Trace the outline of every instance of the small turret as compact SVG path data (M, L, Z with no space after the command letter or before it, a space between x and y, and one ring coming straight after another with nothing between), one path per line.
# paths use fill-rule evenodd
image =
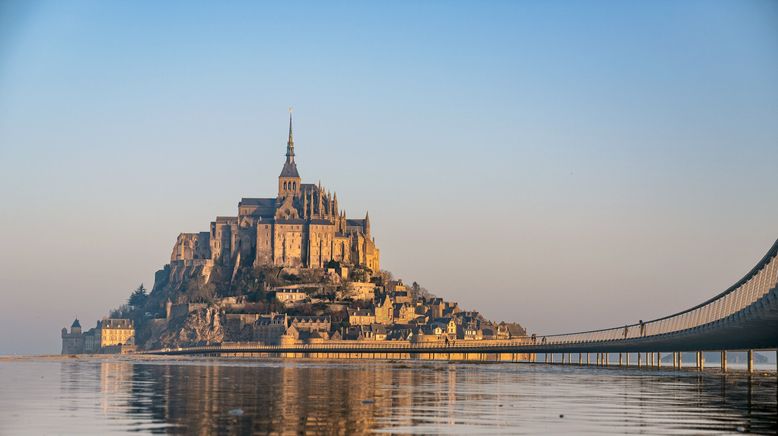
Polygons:
M365 235L369 240L371 232L370 225L369 212L370 211L366 212L364 227Z
M324 207L322 191L320 190L318 193L318 218L322 218L324 214Z
M79 321L77 317L71 325L71 334L80 334L82 330L82 329Z

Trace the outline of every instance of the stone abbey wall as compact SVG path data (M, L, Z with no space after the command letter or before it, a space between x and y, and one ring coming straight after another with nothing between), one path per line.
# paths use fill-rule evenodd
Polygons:
M198 271L208 279L215 265L230 271L240 266L253 266L272 265L286 267L323 268L332 260L351 265L363 266L375 271L380 270L380 253L371 235L369 215L362 219L348 219L343 211L339 210L337 194L333 195L318 185L303 183L296 166L290 120L290 131L285 162L278 182L278 191L275 198L243 198L238 206L238 217L218 217L211 224L208 232L182 233L178 236L171 255L171 273L181 274L179 270L183 267L203 267Z

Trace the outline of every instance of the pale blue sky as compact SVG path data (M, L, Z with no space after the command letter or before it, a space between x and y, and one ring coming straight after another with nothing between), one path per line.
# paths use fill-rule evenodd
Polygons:
M241 196L273 196L283 160L288 105L295 106L297 162L303 179L336 190L341 204L354 217L369 209L384 268L496 320L518 320L534 332L548 333L603 327L656 317L699 302L730 286L756 262L778 236L776 177L778 154L778 3L770 1L421 2L417 3L232 2L4 1L0 5L0 230L4 248L0 253L0 353L58 353L60 329L78 315L86 327L123 301L137 283L152 284L154 272L167 262L177 233L204 230L216 215L234 215Z

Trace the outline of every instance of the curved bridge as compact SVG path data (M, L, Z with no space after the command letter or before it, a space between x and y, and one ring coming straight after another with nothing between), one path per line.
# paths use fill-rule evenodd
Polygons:
M692 308L664 317L642 323L598 330L564 334L527 337L512 340L494 341L458 341L446 345L439 342L361 341L326 341L314 344L264 345L253 343L226 343L221 345L148 351L148 354L182 355L187 354L296 353L346 353L409 354L461 353L592 353L712 351L770 349L778 347L778 241L776 241L764 257L740 280L722 293Z

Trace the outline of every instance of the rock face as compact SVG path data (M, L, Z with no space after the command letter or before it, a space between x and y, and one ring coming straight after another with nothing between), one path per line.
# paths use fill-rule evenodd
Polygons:
M185 317L171 322L166 331L160 335L159 341L160 347L177 347L207 345L220 343L224 341L224 332L222 315L218 308L209 306L192 311Z

